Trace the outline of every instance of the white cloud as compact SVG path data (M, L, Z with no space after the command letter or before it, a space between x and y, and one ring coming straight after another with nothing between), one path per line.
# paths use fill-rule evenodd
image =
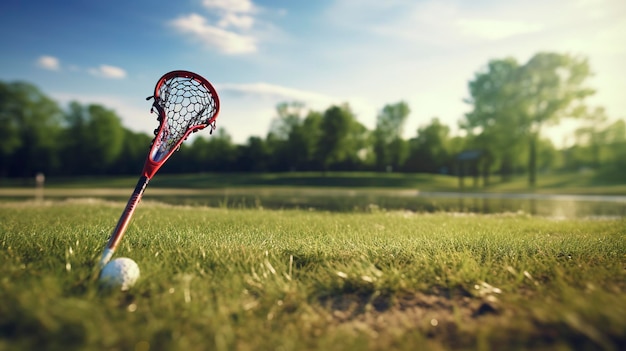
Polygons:
M90 74L100 77L112 79L121 79L125 78L127 74L126 71L121 68L115 66L105 65L103 64L96 68L92 68L88 70Z
M57 71L60 70L60 62L57 57L43 55L45 56L43 56L39 57L37 61L37 66L44 69L53 71Z
M246 15L241 15L234 13L227 13L222 17L218 23L218 27L219 26L223 28L233 27L243 29L251 29L255 21L253 17Z
M202 5L203 3L204 7L210 10L218 10L230 13L251 13L256 10L256 6L249 0L203 0Z
M123 79L128 75L124 69L114 66L103 64L95 68L89 68L85 71L95 76L112 79ZM45 55L38 58L36 63L38 67L48 70L55 71L61 70L61 64L59 58ZM71 72L84 72L85 70L74 64L67 64L64 70Z
M211 25L208 23L206 18L198 14L193 13L187 16L182 16L170 22L173 27L182 34L190 35L192 39L200 42L209 48L215 48L224 53L229 54L243 54L252 53L257 51L256 39L250 35L241 34Z
M255 4L250 0L202 0L204 12L181 15L167 23L181 34L192 40L203 44L207 49L215 49L222 53L233 55L251 54L259 51L259 42L275 42L284 40L284 33L274 25L268 18L285 15L286 11L278 8L274 9L263 8Z
M294 100L309 103L319 103L317 102L329 103L333 101L333 98L322 94L266 83L262 82L256 83L235 84L227 83L216 86L219 91L232 92L245 95L252 96L271 98L286 100Z

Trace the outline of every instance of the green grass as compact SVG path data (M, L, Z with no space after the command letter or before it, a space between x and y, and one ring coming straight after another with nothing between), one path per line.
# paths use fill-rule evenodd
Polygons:
M375 211L358 213L334 213L313 211L179 207L147 202L140 205L117 255L136 259L143 273L139 282L129 293L101 293L92 279L93 267L124 205L120 202L82 200L48 203L0 203L0 350L28 349L69 350L453 350L617 350L626 348L626 233L624 220L554 220L518 215L465 215Z
M370 188L414 188L424 186L431 190L442 190L454 188L458 181L453 177L441 175L425 174L382 173L364 172L329 172L325 174L318 172L291 172L287 173L213 173L203 174L199 173L178 175L160 174L151 181L151 187L172 188L200 188L204 189L217 188L274 187L315 187ZM47 185L58 188L107 188L132 187L137 181L138 176L108 177L87 177L53 178L47 180ZM28 180L4 179L0 185L6 187L27 186L34 187L34 180Z
M538 175L537 185L533 188L528 187L526 176L515 176L510 181L502 182L498 176L491 176L491 184L487 187L473 187L473 179L466 176L464 189L460 189L458 178L454 176L431 174L382 173L366 172L330 172L325 174L317 172L293 172L283 173L185 174L181 175L159 174L151 181L150 188L214 189L225 188L271 188L275 187L288 188L319 188L394 189L414 189L422 191L443 191L492 192L574 194L626 195L626 181L607 181L594 172L582 172L543 174ZM47 178L47 188L132 188L137 180L138 176L108 177L91 177ZM0 179L0 188L25 187L34 187L34 179Z
M607 180L592 171L586 172L559 173L547 174L542 174L538 175L536 187L529 190L527 176L518 176L507 182L498 181L483 190L490 192L511 192L515 193L524 192L531 192L551 194L578 194L609 195L626 195L626 182L623 178L618 181L614 180ZM471 184L468 180L467 184Z

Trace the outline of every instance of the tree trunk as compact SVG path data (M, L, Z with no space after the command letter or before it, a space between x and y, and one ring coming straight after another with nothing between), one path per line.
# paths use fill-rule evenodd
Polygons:
M537 165L536 154L537 141L538 135L531 135L529 142L529 154L528 173L529 171L528 185L531 187L535 187L536 183L536 163Z
M464 186L465 166L465 161L458 161L457 165L458 169L457 171L458 171L459 188L462 190L464 190Z
M484 161L482 165L482 171L483 183L483 187L488 187L489 185L489 173L490 167L491 165L489 161Z
M506 154L505 154L501 164L500 167L500 172L501 180L502 182L506 182L510 181L512 172L513 172L513 168L512 163L510 157Z

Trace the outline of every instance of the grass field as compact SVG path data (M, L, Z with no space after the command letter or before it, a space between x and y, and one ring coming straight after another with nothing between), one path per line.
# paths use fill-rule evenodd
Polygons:
M626 195L626 180L608 181L593 172L582 172L543 174L538 175L537 185L532 189L528 187L526 176L517 176L506 182L502 182L497 176L492 176L489 187L473 187L473 179L466 177L464 181L465 187L460 189L458 177L447 175L399 173L351 172L331 172L324 174L317 172L290 172L288 173L244 173L224 174L220 173L200 174L160 174L152 180L149 188L203 189L244 188L301 187L320 188L403 189L411 189L423 191L449 191L527 193L616 195ZM107 177L59 178L49 177L46 182L47 187L68 189L75 188L132 188L135 184L138 176ZM34 187L34 179L0 179L0 194L3 189L12 188Z
M0 203L0 350L32 349L61 350L514 350L626 350L626 222L622 219L588 220L557 220L520 215L420 214L402 211L372 211L356 213L292 210L235 209L168 205L142 202L116 256L132 257L143 271L140 281L130 292L101 293L92 277L94 265L125 203L94 200L69 201Z

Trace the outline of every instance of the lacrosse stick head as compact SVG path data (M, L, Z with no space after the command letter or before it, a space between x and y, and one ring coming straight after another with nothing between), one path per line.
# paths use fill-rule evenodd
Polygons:
M156 84L153 96L146 99L154 99L152 111L158 114L159 127L155 131L155 136L143 172L144 176L151 178L165 161L177 150L185 139L192 133L210 126L211 133L215 126L216 120L220 107L218 95L210 82L203 77L193 72L178 70L163 75Z

